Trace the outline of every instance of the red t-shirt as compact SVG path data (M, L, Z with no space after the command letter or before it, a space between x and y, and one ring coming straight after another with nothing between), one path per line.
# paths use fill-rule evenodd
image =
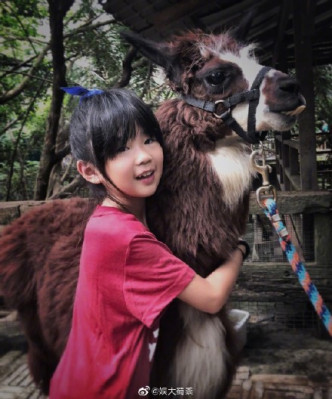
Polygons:
M191 268L174 256L166 246L160 242L133 216L115 208L98 206L91 217L86 227L81 257L79 277L76 293L71 331L65 350L51 381L50 399L132 399L139 398L138 389L149 385L149 376L156 340L160 314L173 299L189 284L195 274Z

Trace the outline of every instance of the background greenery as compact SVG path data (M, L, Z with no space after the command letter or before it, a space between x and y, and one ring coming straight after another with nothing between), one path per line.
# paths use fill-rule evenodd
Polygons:
M173 95L161 79L156 78L156 72L149 62L135 53L121 40L119 32L126 28L105 13L101 5L95 0L2 0L0 4L0 159L0 201L34 199L57 198L80 193L82 182L78 177L72 162L68 145L68 118L78 100L62 93L59 87L79 84L83 86L103 88L127 86L132 89L153 107L157 107L160 102ZM315 69L316 111L317 131L320 131L323 119L331 126L332 104L332 70L330 66Z

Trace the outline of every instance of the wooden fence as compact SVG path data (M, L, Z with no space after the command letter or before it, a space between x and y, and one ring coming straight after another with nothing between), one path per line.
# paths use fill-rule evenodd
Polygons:
M237 285L232 296L232 300L236 306L249 311L253 318L268 318L288 324L293 321L295 325L312 327L312 321L318 319L309 310L311 306L286 259L282 259L282 252L278 244L276 235L268 240L274 239L273 246L265 257L261 256L267 242L261 228L253 229L253 225L257 223L257 218L266 227L267 220L256 200L254 191L250 200L250 216L251 224L248 224L248 233L245 237L250 243L253 253L244 266ZM332 305L332 192L326 191L310 191L306 192L291 191L287 192L278 192L277 201L279 212L286 217L286 223L289 230L293 230L294 225L291 221L299 220L298 229L291 232L293 241L304 255L310 253L305 261L306 268L327 304ZM41 204L46 201L26 201L22 202L0 202L0 223L2 227L33 207Z
M324 334L324 328L321 323L286 258L282 258L282 252L277 237L271 226L269 226L274 234L273 238L268 236L269 244L274 246L269 253L268 259L260 257L259 247L264 245L264 234L262 238L259 230L254 232L253 236L246 237L251 244L253 256L258 251L258 256L252 257L245 264L232 297L234 305L250 312L252 318L265 319L294 328L314 328L320 334ZM331 310L332 303L332 192L326 191L319 191L301 192L295 191L293 192L278 192L277 199L278 208L284 219L293 241L302 256L306 267L313 281ZM251 199L249 215L259 217L265 225L270 223L257 203L253 192Z

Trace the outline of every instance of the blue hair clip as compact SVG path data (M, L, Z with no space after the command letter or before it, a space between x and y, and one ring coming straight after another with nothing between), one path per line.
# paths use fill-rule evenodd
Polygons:
M80 86L76 86L72 87L61 87L62 90L71 95L81 96L80 97L80 103L82 99L88 97L98 94L100 94L104 93L104 91L99 89L87 89Z

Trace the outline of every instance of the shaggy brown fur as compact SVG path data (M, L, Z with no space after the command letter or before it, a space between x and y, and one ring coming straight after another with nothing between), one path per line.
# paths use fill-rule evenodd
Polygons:
M212 168L211 163L207 157L207 153L215 149L217 140L230 133L220 121L198 108L194 108L179 100L172 100L161 105L156 114L160 123L164 136L166 149L172 149L165 152L165 168L160 188L154 197L149 201L148 210L149 225L158 237L169 246L176 255L187 262L202 276L206 276L218 265L227 258L235 247L240 236L244 233L248 207L248 193L243 193L243 197L232 211L227 209L223 201L223 189L222 184Z
M165 139L165 170L158 192L148 202L148 219L151 230L172 249L175 254L185 261L201 275L205 276L226 259L237 244L238 239L244 232L248 209L248 184L239 194L231 208L225 203L224 198L228 195L227 188L211 163L209 154L221 145L219 140L232 133L222 122L211 114L188 105L182 100L176 99L163 103L157 113ZM81 199L72 199L64 201L56 201L39 207L24 215L5 230L0 241L0 280L2 290L9 305L18 310L29 344L29 364L35 381L47 392L50 378L63 351L68 335L78 270L80 251L85 224L93 208L93 204ZM213 36L197 31L177 38L172 42L159 44L145 41L135 35L127 37L143 54L164 68L174 90L200 98L216 100L247 89L249 84L244 70L232 60L223 59L221 55L230 53L239 58L241 47L230 35ZM179 312L178 302L174 301L162 319L152 381L153 386L171 386L173 379L169 376L175 368L175 353L185 340L190 341L193 326L184 324L183 314ZM221 398L227 390L232 379L236 357L232 328L228 322L226 312L222 311L217 317L221 319L223 327L214 351L215 358L225 355L225 375L219 377L210 388L200 395L200 399ZM269 88L270 101L282 111L284 102L290 101L285 110L293 109L300 103L296 92L281 95L277 84L286 75L275 72L274 79ZM209 85L210 73L216 70L222 70L225 75L223 85ZM277 116L275 112L273 116L280 130L291 125L286 116ZM198 361L189 366L196 369L202 380L207 374ZM246 157L246 150L242 143L238 145L240 157ZM218 353L225 338L227 353ZM200 337L209 344L210 336ZM206 345L193 339L193 345Z
M28 361L30 369L35 381L41 388L43 392L47 393L50 379L64 349L70 329L73 303L78 275L79 260L85 225L95 206L94 202L79 198L67 200L58 200L36 207L16 220L4 230L0 240L0 274L1 288L7 305L18 310L18 314L28 342Z

